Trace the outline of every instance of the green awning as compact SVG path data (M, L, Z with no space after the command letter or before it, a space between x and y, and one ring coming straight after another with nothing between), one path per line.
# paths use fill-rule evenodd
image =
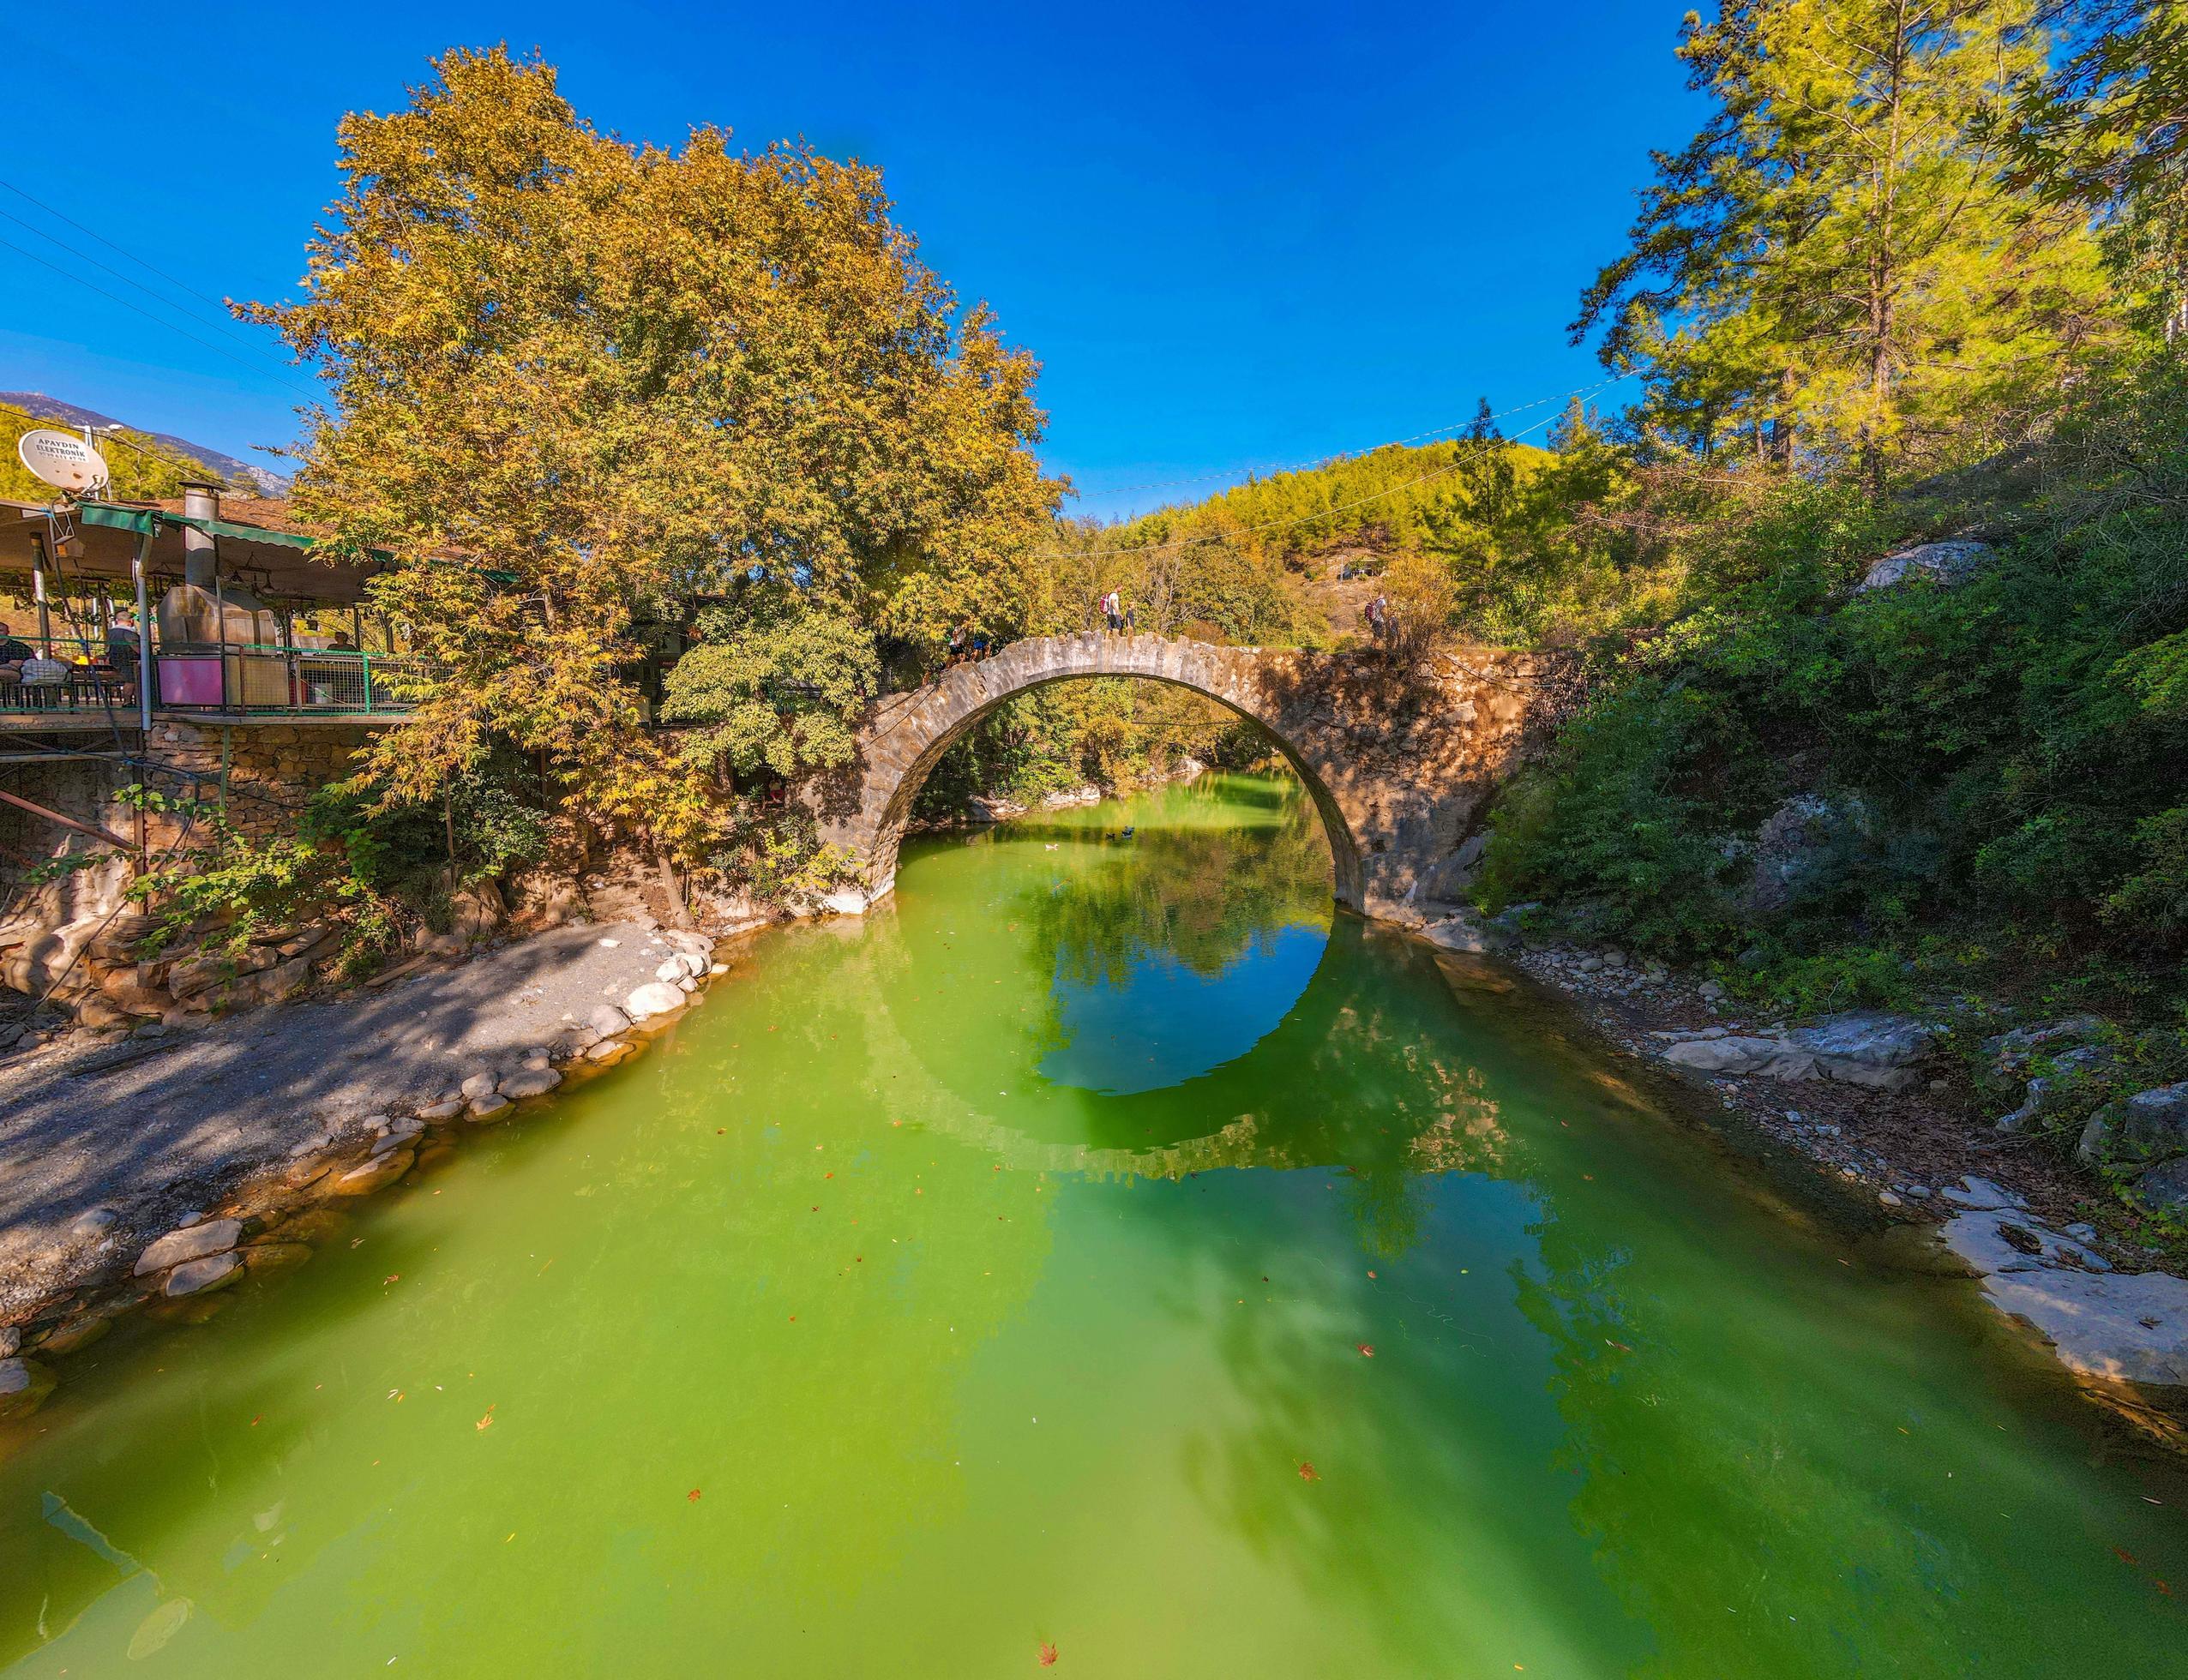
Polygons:
M129 531L138 535L154 534L164 526L187 526L213 537L304 549L322 546L324 540L307 535L153 509L140 509L88 502L77 505L74 516L81 523ZM379 550L364 551L376 560L387 561L391 557Z
M72 512L79 523L155 537L165 528L186 526L218 539L224 537L237 542L307 550L338 548L325 538L157 509L135 508L96 502L79 503ZM491 582L508 587L519 581L514 572L479 567L480 573ZM395 557L386 549L365 549L359 551L368 561L393 565Z

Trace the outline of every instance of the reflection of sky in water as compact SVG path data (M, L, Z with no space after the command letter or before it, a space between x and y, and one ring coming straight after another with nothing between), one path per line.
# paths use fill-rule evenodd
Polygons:
M1122 984L1056 978L1052 983L1065 1041L1044 1058L1038 1071L1056 1083L1109 1095L1129 1095L1175 1085L1243 1055L1278 1024L1303 993L1327 945L1327 928L1295 925L1258 939L1217 976L1200 975L1167 951L1144 951L1134 957Z

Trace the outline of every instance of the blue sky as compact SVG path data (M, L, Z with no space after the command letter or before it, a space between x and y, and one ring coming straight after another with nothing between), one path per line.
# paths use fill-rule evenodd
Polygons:
M518 8L385 0L367 8L100 3L84 33L57 39L52 8L7 7L0 41L20 94L0 132L0 176L213 297L288 295L314 216L334 194L334 123L346 109L394 107L439 47L502 41L545 52L580 111L628 137L673 144L694 123L727 124L749 146L788 135L880 165L927 259L965 297L991 302L1008 336L1043 358L1048 463L1074 477L1085 510L1109 516L1205 493L1234 477L1464 421L1481 395L1504 409L1598 378L1592 357L1564 343L1578 291L1619 244L1652 147L1678 145L1698 116L1673 57L1679 2L1461 7L694 6L659 0ZM195 344L0 245L0 388L37 388L237 453L292 437L299 375L201 324ZM0 237L170 319L140 294L5 219ZM147 284L131 263L0 190L0 206Z

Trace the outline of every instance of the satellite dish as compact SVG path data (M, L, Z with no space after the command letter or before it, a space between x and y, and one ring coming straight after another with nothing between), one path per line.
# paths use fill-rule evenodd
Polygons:
M98 489L107 483L110 472L105 459L84 440L70 433L50 429L34 429L25 433L19 441L18 455L24 467L46 484L69 492Z

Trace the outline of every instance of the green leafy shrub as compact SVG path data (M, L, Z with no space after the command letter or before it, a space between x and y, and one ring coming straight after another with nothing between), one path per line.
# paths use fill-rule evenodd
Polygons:
M2158 649L2188 626L2188 570L2179 559L2181 522L2154 522L2130 499L2095 495L2082 471L2111 457L2086 437L2060 444L2059 479L1987 566L1951 588L1919 579L1887 591L1852 591L1863 557L1884 548L1886 526L1828 488L1790 485L1697 571L1712 595L1665 632L1605 666L1595 697L1540 769L1503 795L1480 893L1489 909L1530 897L1584 904L1604 931L1674 956L1750 954L1750 982L1795 1008L1907 998L1910 982L2037 988L2141 1008L2180 994L2188 938L2188 713L2171 705ZM1813 855L1804 883L1765 911L1745 891L1749 851L1762 819L1797 793L1862 813ZM2134 452L2143 481L2173 484L2188 507L2188 443L2149 431L2144 408L2112 399L2078 423ZM1945 927L1961 930L1960 957L1935 966L1923 942ZM2145 370L2167 389L2148 405L2168 412L2179 369Z

